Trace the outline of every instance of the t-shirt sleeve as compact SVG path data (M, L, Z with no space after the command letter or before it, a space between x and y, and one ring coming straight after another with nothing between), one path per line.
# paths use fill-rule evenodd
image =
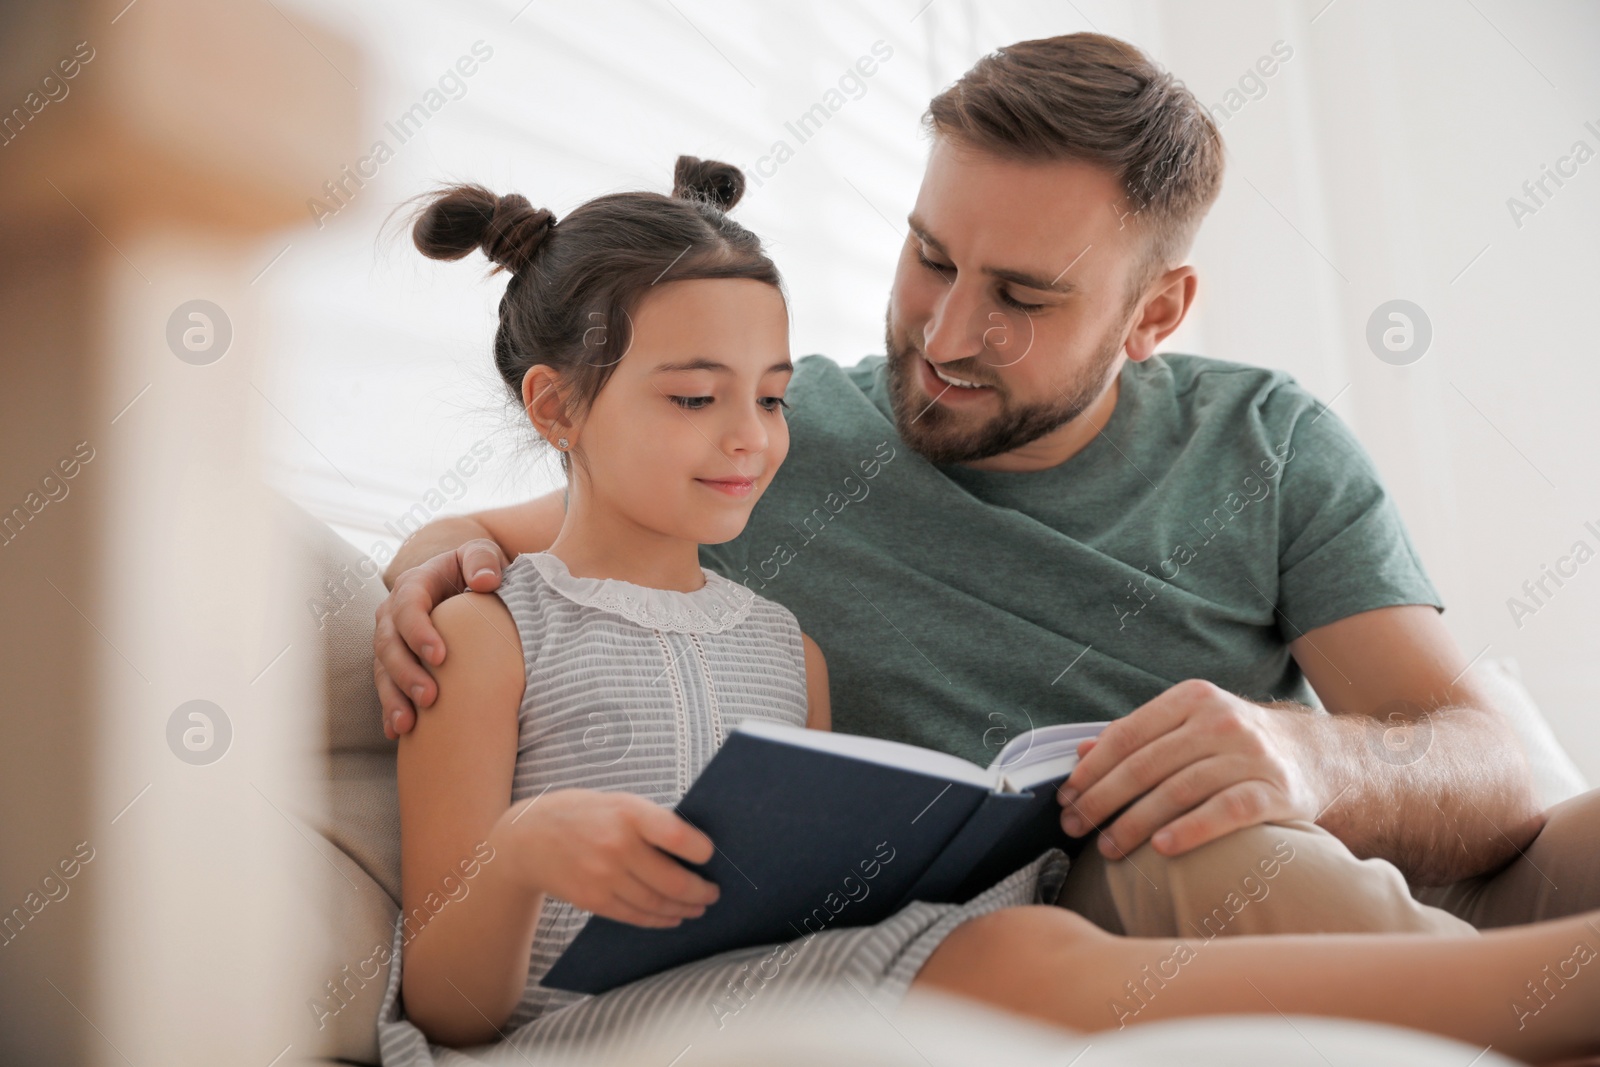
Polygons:
M1282 454L1279 559L1278 625L1286 643L1317 628L1361 612L1394 605L1427 604L1443 612L1443 605L1410 539L1394 501L1385 488L1372 461L1347 425L1307 392L1292 383L1278 390L1287 429L1278 436L1292 446Z

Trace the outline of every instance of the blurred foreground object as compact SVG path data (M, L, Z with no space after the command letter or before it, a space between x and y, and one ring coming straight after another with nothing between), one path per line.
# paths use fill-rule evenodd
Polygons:
M5 379L0 395L0 670L5 686L5 740L0 753L0 1062L35 1065L293 1063L310 1053L305 1005L321 980L300 954L324 922L316 853L288 813L316 802L308 741L318 733L313 666L291 643L293 543L275 539L257 462L264 339L252 283L268 265L262 239L308 223L305 202L356 148L359 65L351 50L295 14L261 1L62 2L0 8L0 311Z

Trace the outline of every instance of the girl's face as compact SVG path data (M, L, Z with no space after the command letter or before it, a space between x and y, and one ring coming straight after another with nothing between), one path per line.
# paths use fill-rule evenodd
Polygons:
M586 488L590 504L658 534L702 544L722 543L737 536L788 452L789 438L782 400L793 370L789 355L787 309L781 294L768 284L748 279L699 279L666 283L648 292L632 316L633 336L629 348L569 438L583 459L574 461L574 475Z

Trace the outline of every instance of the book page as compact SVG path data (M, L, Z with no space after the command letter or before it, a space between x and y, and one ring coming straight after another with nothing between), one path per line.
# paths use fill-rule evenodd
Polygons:
M782 743L824 751L847 757L974 785L995 788L999 775L992 769L982 768L956 756L899 742L861 735L844 734L808 729L764 720L748 719L738 724L737 731Z
M1068 776L1078 763L1078 757L1074 752L1046 760L1022 764L1000 774L997 788L1004 792L1024 792L1042 784L1059 782Z
M1076 764L1077 745L1083 740L1097 736L1109 722L1057 724L1036 728L1020 735L1005 745L990 766L998 783L1007 782L1014 788L1022 789L1067 774Z

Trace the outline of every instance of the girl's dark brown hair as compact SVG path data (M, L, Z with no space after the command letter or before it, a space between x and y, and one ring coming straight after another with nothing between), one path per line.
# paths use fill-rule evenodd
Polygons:
M544 363L557 371L567 391L569 414L586 412L632 343L632 312L655 284L691 279L744 278L764 282L783 292L781 277L756 236L726 215L741 199L746 184L741 170L729 164L682 155L676 161L672 194L631 192L603 195L584 203L561 220L517 194L499 196L477 184L456 185L425 196L411 231L416 247L429 258L455 261L478 249L511 277L501 300L493 350L496 367L516 402L522 404L522 381L530 368ZM566 452L562 452L563 469L570 469Z

